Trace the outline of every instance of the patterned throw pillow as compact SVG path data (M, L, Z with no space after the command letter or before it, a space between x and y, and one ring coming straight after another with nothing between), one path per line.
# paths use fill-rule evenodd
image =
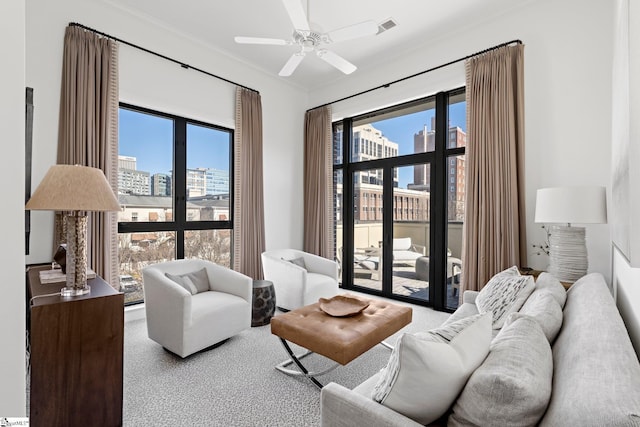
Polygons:
M405 333L399 338L386 367L381 371L378 382L372 392L372 399L422 424L428 424L440 418L450 407L464 386L468 378L487 356L491 340L491 314L479 314L451 323L445 327L424 333L412 334Z
M493 329L501 329L504 324L506 318L510 313L518 311L535 288L535 282L533 276L521 276L515 266L493 276L477 296L476 301L476 305L480 313L493 312Z

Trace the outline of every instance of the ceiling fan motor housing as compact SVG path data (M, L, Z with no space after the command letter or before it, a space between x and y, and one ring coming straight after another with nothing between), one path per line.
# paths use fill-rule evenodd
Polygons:
M313 31L307 31L295 30L293 34L293 38L294 42L302 47L303 51L308 52L313 50L318 47L322 40L322 35Z

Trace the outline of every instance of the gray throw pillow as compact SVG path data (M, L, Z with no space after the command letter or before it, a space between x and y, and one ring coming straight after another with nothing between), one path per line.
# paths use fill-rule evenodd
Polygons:
M529 297L522 307L519 312L533 317L540 325L549 343L552 344L561 328L563 321L563 312L560 305L548 289L545 288L541 289L536 289Z
M298 257L300 258L296 258L289 260L288 261L306 270L307 270L307 268L303 257Z
M536 290L540 289L540 290L544 289L550 292L559 304L561 309L563 309L566 301L566 290L559 280L554 276L546 272L542 272L537 278L535 284Z
M169 273L165 273L165 276L182 286L193 295L210 290L209 284L209 280L206 268L197 271L180 275L174 275Z
M551 348L538 322L531 317L518 313L513 313L509 317L504 327L492 342L488 356L469 378L462 392L454 404L452 413L448 420L448 426L486 426L519 427L536 425L544 414L550 399L552 387L553 365Z

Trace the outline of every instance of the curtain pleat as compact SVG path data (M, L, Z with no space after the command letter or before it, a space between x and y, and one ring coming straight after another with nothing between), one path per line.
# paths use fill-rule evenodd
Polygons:
M521 262L526 261L526 233L524 183L524 126L523 45L499 48L466 61L467 142L466 153L466 194L463 242L463 289L480 290L494 274L513 265L521 266Z
M60 107L57 164L76 164L99 168L104 172L113 190L117 195L118 103L118 44L112 40L102 37L78 27L68 26L65 32ZM112 212L106 213L90 212L88 230L88 264L93 270L114 287L118 288L117 213ZM54 240L54 247L65 240L64 227L61 213L56 213Z
M255 279L262 279L263 275L261 263L261 255L265 248L264 225L263 166L262 116L261 97L259 93L238 87L236 91L236 109L234 141L234 237L233 241L234 247L233 265L235 270Z
M333 191L331 109L325 106L307 112L305 116L304 186L304 236L303 243L304 251L330 259L334 259L334 230L332 197Z

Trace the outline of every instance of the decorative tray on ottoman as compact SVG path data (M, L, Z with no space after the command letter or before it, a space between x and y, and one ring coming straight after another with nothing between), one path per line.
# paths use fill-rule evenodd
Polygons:
M321 298L319 299L320 309L327 314L334 317L344 317L356 315L369 306L369 302L343 295L338 295L329 299Z

